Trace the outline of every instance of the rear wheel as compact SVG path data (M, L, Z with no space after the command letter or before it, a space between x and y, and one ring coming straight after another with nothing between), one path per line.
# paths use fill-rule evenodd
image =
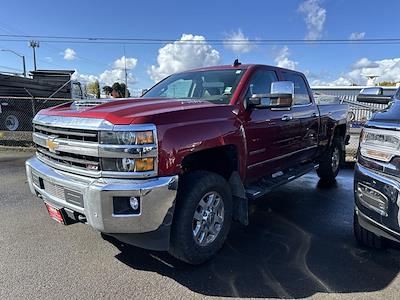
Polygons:
M332 143L331 147L321 161L317 170L317 173L321 180L328 181L334 181L339 172L340 166L343 160L344 155L343 150L343 139L340 137L335 137Z
M372 248L379 249L383 248L383 238L373 233L362 227L359 223L356 213L354 213L354 217L353 224L354 234L355 238L360 245L363 246Z
M171 241L170 254L179 259L191 264L200 264L210 259L223 245L229 232L232 218L232 198L229 186L226 180L221 176L214 173L203 171L196 171L186 175L180 181L177 202L171 234Z

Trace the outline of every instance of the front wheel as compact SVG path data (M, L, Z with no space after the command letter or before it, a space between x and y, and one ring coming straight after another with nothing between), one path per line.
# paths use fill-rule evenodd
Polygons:
M330 148L324 156L320 162L319 166L317 170L317 173L321 180L329 182L334 181L339 172L340 166L343 160L344 155L343 150L343 139L340 137L335 137Z
M169 251L171 255L190 264L200 264L208 260L217 253L222 246L228 235L230 228L232 216L232 198L229 186L226 180L219 175L211 172L201 171L196 171L185 175L180 182L174 219L171 234L171 246Z

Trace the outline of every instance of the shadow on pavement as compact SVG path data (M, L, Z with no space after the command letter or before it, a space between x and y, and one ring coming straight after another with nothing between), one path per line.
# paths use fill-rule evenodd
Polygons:
M395 246L386 250L378 251L360 248L354 241L352 230L353 206L353 170L346 169L342 171L336 183L329 186L318 182L318 178L313 174L308 175L275 191L257 203L250 218L251 224L246 228L235 223L224 247L213 260L200 266L190 266L176 260L166 253L154 252L125 245L113 239L108 239L122 251L115 257L132 268L155 272L173 279L182 285L197 293L214 296L254 298L301 298L320 293L346 293L378 291L385 288L398 274L400 267L399 247Z

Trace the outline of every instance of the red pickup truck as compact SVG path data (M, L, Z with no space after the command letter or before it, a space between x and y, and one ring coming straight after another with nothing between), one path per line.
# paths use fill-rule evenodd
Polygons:
M243 65L237 62L232 66L210 67L188 71L172 75L157 84L140 98L111 101L78 101L43 110L35 116L33 139L37 147L37 155L26 162L27 174L31 191L43 200L51 217L61 223L84 222L108 236L112 236L126 243L154 250L168 250L173 256L192 264L199 264L211 258L222 246L229 232L232 219L248 225L248 204L275 188L315 169L322 180L334 181L344 156L344 145L348 141L347 126L347 106L340 104L316 105L306 78L302 73L266 65Z

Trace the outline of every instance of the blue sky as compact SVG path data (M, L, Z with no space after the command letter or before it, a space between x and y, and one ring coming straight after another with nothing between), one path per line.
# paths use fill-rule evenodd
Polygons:
M400 81L400 45L261 45L254 47L249 45L233 49L225 45L209 43L210 39L248 38L253 39L349 39L353 33L353 38L398 38L400 0L364 1L326 0L284 1L172 1L74 1L26 1L22 0L3 2L3 13L0 22L0 34L20 34L31 35L140 38L157 38L179 40L186 33L185 39L203 41L203 45L184 47L180 45L125 45L126 59L130 75L129 85L132 90L150 87L155 81L171 72L186 68L218 63L231 64L237 56L244 63L261 63L294 68L305 72L313 84L337 84L364 83L365 75L380 75L379 80ZM123 63L123 45L86 44L74 43L50 43L42 41L37 51L38 65L40 69L76 69L81 80L101 79L102 83L119 78ZM0 49L12 49L26 56L28 70L32 70L32 52L26 42L10 42L1 38ZM0 70L7 71L21 68L20 59L10 53L0 51Z

